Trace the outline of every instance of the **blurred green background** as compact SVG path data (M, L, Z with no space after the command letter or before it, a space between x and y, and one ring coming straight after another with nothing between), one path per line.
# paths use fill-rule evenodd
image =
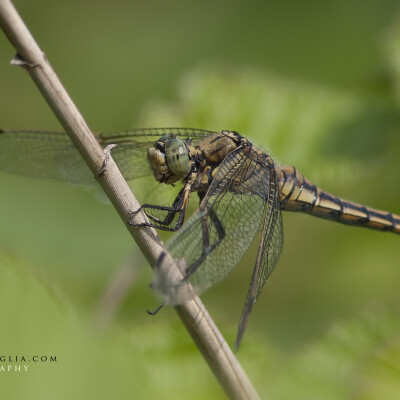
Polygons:
M282 164L293 164L316 184L337 195L400 214L400 14L396 1L382 0L254 2L224 1L118 1L44 1L19 1L15 4L93 131L106 131L138 127L185 126L215 130L233 129L249 137ZM58 362L31 363L29 373L0 372L1 393L18 399L157 398L222 398L224 394L172 309L165 309L153 318L144 313L158 304L148 287L152 274L133 242L112 207L98 200L96 192L77 186L0 174L0 355L12 356L55 355ZM238 357L263 399L398 399L400 395L400 247L399 236L336 224L304 215L284 214L285 245L282 257L255 307ZM54 116L27 75L21 69L8 66L14 52L4 35L0 35L0 128L61 129ZM233 343L255 256L256 245L228 279L201 296L228 342ZM113 311L109 297L110 285L122 286L121 281L132 287Z

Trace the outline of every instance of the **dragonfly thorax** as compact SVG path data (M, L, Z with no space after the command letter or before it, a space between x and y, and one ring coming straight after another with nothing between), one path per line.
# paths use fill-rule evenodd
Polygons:
M189 151L186 145L182 140L171 135L164 135L159 139L154 147L149 148L148 153L148 159L156 180L163 183L172 184L184 178L189 173L191 164L189 155Z

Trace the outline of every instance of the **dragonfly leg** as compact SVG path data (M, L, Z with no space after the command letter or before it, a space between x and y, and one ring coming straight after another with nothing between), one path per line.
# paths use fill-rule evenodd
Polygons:
M202 246L202 252L199 258L196 260L186 269L184 281L189 279L190 277L198 268L205 260L208 255L218 246L225 237L225 230L220 220L214 210L210 209L207 215L202 218L202 237L203 241ZM210 230L208 226L208 217L210 217L211 221L215 227L218 237L217 241L210 245Z
M136 215L139 211L143 210L147 217L153 222L147 223L141 223L137 224L130 221L127 224L134 226L146 226L168 231L177 231L183 224L186 209L190 195L190 190L191 186L186 186L179 192L171 207L156 205L146 204L142 205L139 209L131 214L132 216ZM164 217L160 218L152 214L153 210L163 211L167 212ZM174 226L171 225L177 213L178 214L178 218Z

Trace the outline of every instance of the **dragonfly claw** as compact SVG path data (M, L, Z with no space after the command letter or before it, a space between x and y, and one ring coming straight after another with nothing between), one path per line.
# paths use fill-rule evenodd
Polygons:
M129 217L129 220L127 221L128 225L135 226L148 226L150 225L144 222L140 223L137 223L133 222L133 220L138 213L140 213L143 209L143 207L141 205L137 210L133 211L131 211L128 213Z
M163 308L164 304L165 303L161 303L155 310L151 311L147 309L146 311L149 315L153 316L155 315Z
M142 209L142 207L139 207L138 209L134 211L130 211L129 213L130 214L128 215L133 217L139 213Z

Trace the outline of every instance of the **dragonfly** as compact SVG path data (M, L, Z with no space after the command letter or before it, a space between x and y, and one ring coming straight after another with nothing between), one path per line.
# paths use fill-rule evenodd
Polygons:
M140 209L147 215L148 223L135 224L129 219L128 224L150 226L161 230L176 231L167 245L168 250L174 258L185 261L181 265L185 277L179 282L164 282L162 276L155 276L152 287L163 300L163 304L177 305L187 300L179 295L179 286L184 282L189 282L198 295L222 280L235 268L259 233L259 243L255 262L245 302L239 323L235 346L238 350L250 313L264 286L279 259L283 245L283 231L281 211L293 211L306 213L337 222L400 234L400 215L375 209L334 196L316 186L294 167L277 165L269 155L256 147L245 137L236 132L227 130L219 132L185 128L152 128L118 132L94 134L103 148L115 143L112 155L126 180L153 175L157 182L173 186L181 182L180 190L171 205L143 204ZM94 184L94 180L66 133L49 131L28 131L0 130L0 170L35 177L62 180L83 184ZM199 203L197 211L184 223L188 203L193 192L197 192Z

